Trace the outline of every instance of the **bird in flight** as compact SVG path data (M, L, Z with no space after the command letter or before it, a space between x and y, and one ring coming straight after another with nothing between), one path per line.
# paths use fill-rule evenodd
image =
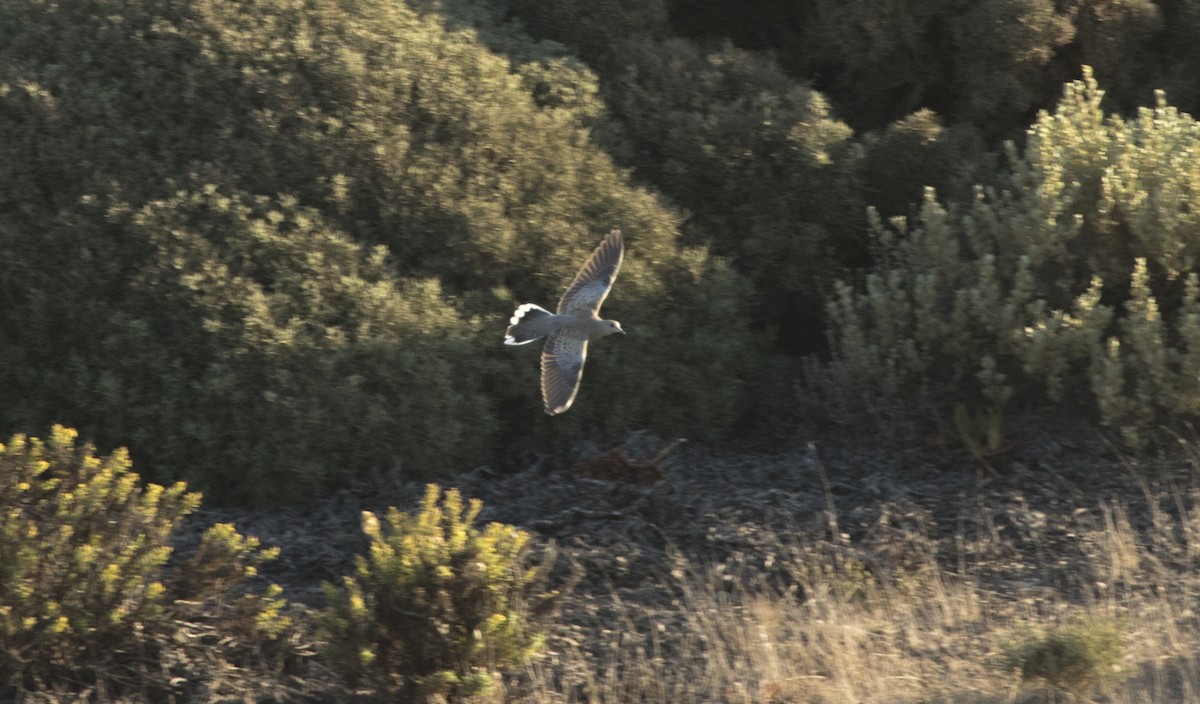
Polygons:
M541 388L546 412L551 415L561 414L570 407L579 389L589 341L616 333L625 334L618 321L600 319L597 313L612 287L623 258L623 239L619 230L613 230L602 241L577 274L574 280L560 299L555 314L530 302L519 306L512 316L504 341L508 345L521 345L546 337L541 357Z

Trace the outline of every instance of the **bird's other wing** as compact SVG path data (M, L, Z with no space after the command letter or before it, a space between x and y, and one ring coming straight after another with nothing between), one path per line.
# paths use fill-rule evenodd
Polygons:
M557 415L567 410L573 402L578 391L586 358L588 343L586 336L583 332L574 328L565 328L551 334L547 339L541 356L541 386L546 412L551 415Z
M623 257L623 239L620 230L612 230L591 255L561 298L558 305L558 313L597 312L611 289L620 267Z

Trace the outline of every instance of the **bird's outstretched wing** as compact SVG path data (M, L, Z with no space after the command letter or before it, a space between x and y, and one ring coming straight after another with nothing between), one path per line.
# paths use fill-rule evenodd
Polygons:
M561 314L585 312L597 312L611 289L620 267L623 257L623 239L620 230L612 230L600 244L580 270L572 283L560 299L557 312Z
M546 412L551 415L557 415L567 410L572 404L579 389L588 345L586 334L576 328L566 328L555 332L547 337L541 356L541 386Z

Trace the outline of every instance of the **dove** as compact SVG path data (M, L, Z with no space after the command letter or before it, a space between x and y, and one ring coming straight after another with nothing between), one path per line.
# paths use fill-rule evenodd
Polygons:
M623 239L620 230L612 230L593 252L562 296L554 313L532 303L521 304L514 312L504 339L505 345L523 345L545 337L541 360L541 389L546 413L557 416L570 408L578 392L590 341L614 334L625 334L618 321L601 319L597 313L611 289L622 262L624 250Z

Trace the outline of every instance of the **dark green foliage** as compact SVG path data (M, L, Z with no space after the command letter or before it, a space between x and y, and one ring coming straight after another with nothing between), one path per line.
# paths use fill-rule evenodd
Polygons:
M964 205L976 180L1003 189L984 146L1020 131L1085 59L1120 92L1116 106L1143 104L1146 87L1165 71L1184 96L1196 96L1195 3L1144 0L844 2L422 0L368 4L330 0L187 3L7 0L0 32L0 430L70 422L107 447L126 445L164 480L183 477L218 500L280 501L314 496L350 477L383 467L429 477L505 457L514 443L544 448L638 429L718 439L788 406L792 365L780 353L821 350L822 306L849 268L890 264L888 247L870 248L866 203L884 215L911 215L925 185ZM630 255L606 311L632 334L593 348L579 403L568 417L548 419L539 414L534 351L503 349L498 342L513 305L529 301L551 306L603 231L623 229ZM1025 161L1066 164L1079 183L1041 201L1084 217L1063 261L1044 260L1031 275L1056 279L1041 295L1050 310L1066 309L1100 275L1104 306L1122 297L1138 257L1124 231L1147 237L1161 212L1091 211L1104 177L1099 131L1089 127L1089 144L1040 157L1036 132ZM1149 290L1168 312L1182 299L1181 262L1149 261ZM1005 244L995 246L997 276L1011 282L1021 255ZM847 375L862 380L890 375L899 389L920 364ZM999 387L1017 371L1010 349L993 355ZM946 376L955 383L983 372L975 357ZM1149 190L1174 188L1170 179L1146 169ZM954 286L977 279L977 267L957 267ZM1008 193L1035 189L1017 173ZM857 343L833 336L834 357ZM907 357L938 365L929 347ZM960 339L979 339L979 325L953 333ZM1110 359L1105 385L1120 390ZM847 123L876 129L856 139ZM955 341L942 351L963 360Z
M660 40L670 35L668 3L663 0L563 0L559 2L540 2L536 0L491 0L519 16L532 35L539 38L548 38L567 46L593 65L619 67L621 60L617 57L625 40L637 38Z
M1092 65L1115 99L1113 106L1128 111L1149 100L1152 87L1163 87L1179 67L1179 58L1194 50L1194 3L1163 0L990 0L968 3L946 0L895 1L839 0L793 3L776 0L675 0L671 4L671 24L689 36L729 38L745 48L774 50L780 61L795 77L807 79L829 96L841 117L857 127L879 129L920 109L933 109L952 125L969 125L991 141L1018 136L1035 110L1051 104L1061 83L1076 75L1080 64ZM1171 86L1173 95L1183 93Z
M410 475L430 475L478 464L498 445L521 438L537 399L536 364L502 348L499 338L514 304L529 300L551 306L602 233L617 226L630 237L630 262L612 302L630 306L627 321L653 339L670 339L674 357L648 346L621 364L623 395L596 394L592 419L601 431L620 433L639 427L720 436L751 407L753 389L742 386L728 361L766 355L742 310L694 289L727 290L740 307L751 298L727 266L678 247L678 218L651 194L635 188L587 136L601 110L593 77L578 61L530 59L516 68L483 47L471 31L448 31L434 15L421 16L402 3L209 2L191 5L94 1L61 5L18 2L22 31L0 26L0 287L1 427L21 427L63 419L86 429L105 445L127 444L164 478L185 477L220 500L277 501L308 497L356 472L391 465ZM705 364L723 386L640 384L632 379L671 379L681 359ZM678 330L698 335L708 345L682 349ZM546 55L530 42L526 57Z
M670 36L659 3L600 2L527 2L523 0L490 0L489 6L509 8L534 35L561 42L595 69L607 111L593 124L600 140L621 163L632 167L637 178L657 189L688 213L681 232L684 243L710 246L715 254L725 256L752 281L753 304L749 312L755 327L772 329L784 350L813 349L819 337L819 300L842 266L864 264L866 226L860 174L861 153L848 126L834 117L822 95L786 75L771 58L722 45L708 49L691 40ZM513 55L501 33L484 31L486 41ZM451 15L461 15L460 3L452 3Z
M614 79L609 104L627 134L639 172L692 214L683 234L690 241L711 242L714 252L727 256L751 279L758 297L755 320L779 328L787 345L804 345L806 315L843 262L854 261L865 245L857 166L860 155L848 127L833 117L821 95L795 84L767 60L729 47L709 54L685 39L656 43L648 41L627 42L621 45L624 70Z
M864 135L865 156L862 170L866 199L882 216L911 215L919 205L925 187L932 187L945 197L969 198L974 185L991 179L988 156L982 139L972 128L961 126L946 127L943 120L930 110L923 109L889 125L885 129Z
M257 540L243 538L229 525L216 525L204 535L201 550L168 577L163 570L172 550L168 541L184 517L198 506L200 497L180 483L168 488L153 484L141 486L124 450L98 458L90 446L76 446L76 432L56 425L46 441L18 435L0 447L0 641L0 699L27 691L86 688L119 696L122 692L161 697L174 690L173 677L202 680L228 664L257 670L268 650L287 650L269 644L290 627L278 587L273 586L264 594L244 593L244 580L275 552L258 550ZM219 650L198 636L216 631L224 636Z
M167 478L181 476L228 499L290 500L314 495L345 467L379 466L391 462L402 447L405 461L434 472L481 457L492 421L488 403L481 393L483 363L467 376L453 363L475 355L478 327L445 304L436 282L398 282L382 250L368 252L325 224L319 214L286 200L230 198L209 184L150 204L137 212L85 203L73 229L54 234L100 254L95 258L117 269L107 272L66 262L27 285L31 308L9 313L39 312L44 331L25 329L12 342L47 346L42 358L24 363L41 374L10 383L13 400L25 400L26 423L61 412L106 438L128 441ZM121 242L138 243L147 252L123 262ZM120 288L120 297L96 293L83 300L51 291L101 292Z
M1070 0L1058 4L1075 28L1073 40L1060 53L1057 61L1069 70L1081 65L1091 65L1099 82L1105 86L1110 100L1108 107L1122 113L1130 112L1153 99L1153 89L1167 87L1165 66L1177 60L1173 52L1164 52L1162 44L1166 38L1161 4L1150 0Z
M529 566L528 534L509 525L491 523L481 530L473 525L483 505L475 498L465 507L458 490L441 491L437 484L428 485L419 512L411 516L389 508L386 530L372 512L363 512L363 529L371 542L368 557L356 557L356 575L344 577L342 589L327 583L325 589L330 606L322 618L329 660L351 686L368 685L381 697L393 694L450 696L455 699L487 691L496 671L516 666L540 647L539 625L558 594L539 590L552 562L546 558L536 567Z
M1159 40L1164 76L1162 80L1151 84L1164 86L1174 102L1183 110L1193 114L1200 112L1200 35L1200 4L1190 0L1160 0L1157 4L1160 9L1164 29Z
M1056 9L1054 0L983 0L966 4L952 0L819 0L803 3L782 3L771 0L758 0L747 13L740 4L708 0L678 0L672 16L696 34L728 36L749 47L777 49L781 63L795 75L809 78L830 97L842 116L859 127L878 128L923 108L930 108L956 122L969 121L993 137L1023 126L1026 116L1066 78L1046 72L1056 50L1071 39L1073 30L1068 18ZM684 18L698 6L708 9L704 22L694 23Z
M925 186L936 186L944 196L968 200L973 182L994 183L985 149L1022 133L1037 110L1053 103L1062 82L1078 74L1080 62L1092 62L1115 94L1114 107L1128 110L1149 100L1154 77L1164 80L1173 56L1189 55L1190 17L1186 4L1140 0L1019 0L892 2L810 2L678 0L669 3L669 28L706 39L733 39L739 46L771 50L790 77L760 55L709 47L667 36L658 20L646 19L635 27L622 23L636 14L619 4L493 2L511 7L535 34L564 42L596 67L613 126L605 139L619 159L689 212L682 234L690 242L709 242L751 277L765 307L755 310L755 321L778 326L786 350L812 346L813 291L827 292L840 267L864 265L862 201L886 215L909 214ZM840 119L877 130L864 138L866 159L860 160L844 124L833 119L820 94L796 81L809 80L832 100ZM1167 38L1163 17L1179 19ZM1172 55L1163 52L1176 39Z

